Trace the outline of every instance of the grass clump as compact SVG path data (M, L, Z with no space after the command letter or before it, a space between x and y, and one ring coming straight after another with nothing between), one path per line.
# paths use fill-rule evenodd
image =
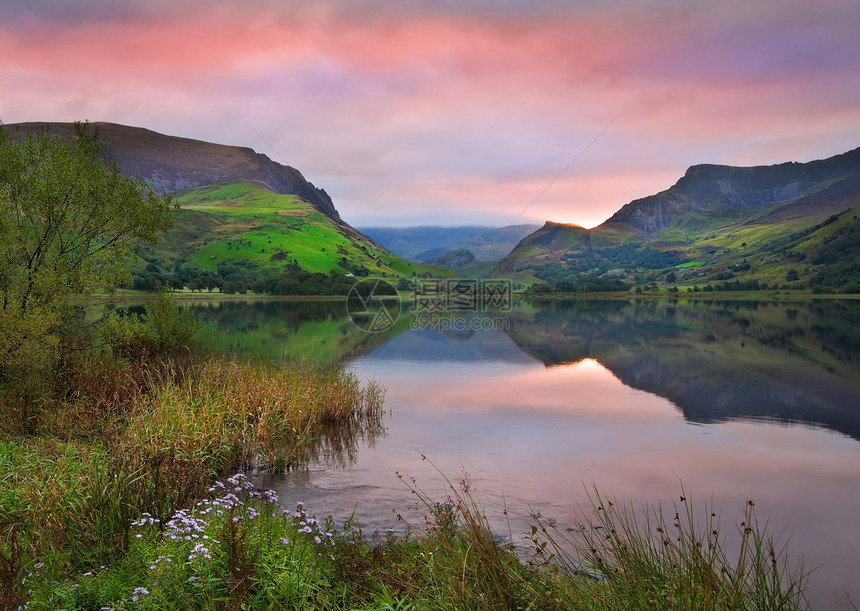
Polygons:
M748 500L732 539L722 531L718 514L710 507L698 516L692 502L683 492L668 512L662 506L637 508L632 505L619 505L594 490L589 497L592 506L581 512L575 526L562 531L557 523L535 514L530 537L537 557L560 566L591 585L587 590L589 605L582 608L623 609L778 610L808 608L804 592L809 573L801 563L790 564L785 546L767 532L766 524L758 524L753 500Z
M380 434L382 391L374 384L361 385L353 374L337 368L321 370L311 366L246 364L182 352L155 360L138 361L88 354L68 364L54 385L43 388L38 401L14 393L0 394L0 410L7 415L0 438L0 609L15 609L29 598L28 574L37 570L52 590L73 576L124 563L135 556L127 525L144 511L163 524L177 511L204 497L213 479L238 467L258 470L282 470L299 467L322 452L336 460L339 453L354 453L360 437ZM31 402L26 411L17 407L23 399ZM27 412L26 423L14 416Z

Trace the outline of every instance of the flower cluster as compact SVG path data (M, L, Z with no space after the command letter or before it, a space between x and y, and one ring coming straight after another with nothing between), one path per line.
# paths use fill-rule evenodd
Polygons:
M158 532L152 541L162 553L149 566L150 571L159 571L160 576L150 587L165 578L166 572L191 571L191 576L183 575L182 579L188 583L202 583L206 581L206 564L223 548L227 530L225 524L250 522L262 517L277 520L284 530L265 528L283 545L302 543L296 539L303 539L318 546L334 545L333 535L325 524L306 511L302 503L298 503L295 511L280 510L278 495L272 490L258 490L244 474L239 473L223 480L214 482L209 489L210 497L199 502L192 508L175 511L171 518L162 524L148 513L131 523L131 528L140 530L158 526ZM133 591L130 601L136 603L150 592L141 586ZM143 534L137 533L135 538L141 538Z
M133 521L130 525L131 528L148 526L158 524L159 520L155 518L148 512L143 512L142 516L139 520Z
M141 596L149 595L149 591L144 587L138 587L133 590L131 601L137 602Z
M333 545L333 534L326 529L324 524L322 523L313 516L309 515L300 501L292 517L293 521L296 526L299 533L304 533L312 536L315 544L319 545L324 544ZM281 542L287 542L283 538ZM288 511L284 512L289 515Z
M249 499L261 499L268 504L277 503L278 498L276 492L269 490L259 493L244 474L239 473L227 478L226 483L217 480L209 489L209 493L223 493L211 499L204 499L196 505L202 508L201 515L213 514L221 517L225 511L233 511L233 521L239 521L245 519L254 519L259 514L256 510L246 505L237 495L244 494ZM234 511L241 507L246 507L244 515Z
M157 570L159 563L165 563L169 564L172 563L172 558L160 555L149 567L150 570Z
M134 529L137 528L142 528L155 525L161 522L156 518L154 518L151 514L147 512L143 512L141 518L130 523L130 528ZM143 535L140 533L136 533L134 538L140 539Z
M211 559L211 554L208 548L201 543L197 543L192 550L188 557L189 562L190 561L198 557L206 559Z
M183 509L176 511L170 520L165 524L166 528L165 534L171 541L191 541L200 538L209 539L205 533L207 522L190 514L188 511Z

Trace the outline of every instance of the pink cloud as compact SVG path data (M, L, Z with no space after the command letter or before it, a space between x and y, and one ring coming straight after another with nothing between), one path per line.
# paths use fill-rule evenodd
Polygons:
M326 3L293 12L262 1L255 11L216 2L191 12L183 6L119 18L0 27L0 85L3 121L92 119L132 123L173 134L251 146L299 168L357 217L377 214L391 201L391 218L422 214L429 207L444 211L450 225L465 208L504 217L525 205L577 155L582 156L529 210L537 217L591 225L633 199L667 187L692 163L766 163L826 156L856 147L860 138L860 84L855 77L860 60L853 36L858 19L843 0L826 0L827 9L788 2L702 6L669 3L661 11L642 6L621 12L599 7L492 17L475 10L422 11L420 18L406 9L344 13ZM591 140L611 123L611 127L590 147Z

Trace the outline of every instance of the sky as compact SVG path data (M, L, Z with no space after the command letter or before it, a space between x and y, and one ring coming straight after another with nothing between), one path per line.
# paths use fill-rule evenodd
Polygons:
M630 201L667 189L693 164L761 165L824 158L860 147L860 0L629 0L242 0L4 0L0 8L0 122L107 121L148 128L166 134L252 148L296 169L330 194L342 218L354 226L483 225L559 222L596 226Z

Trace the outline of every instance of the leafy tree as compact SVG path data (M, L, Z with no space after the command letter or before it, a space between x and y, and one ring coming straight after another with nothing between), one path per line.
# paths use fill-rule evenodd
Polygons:
M0 125L0 381L14 371L20 374L40 369L55 359L61 347L69 346L76 333L69 297L127 284L132 280L125 264L135 244L155 242L157 234L172 225L170 198L156 196L150 186L122 175L115 164L106 165L101 157L97 129L90 129L87 123L75 123L72 135L67 138L52 135L48 126L31 133L11 133Z
M532 284L526 292L529 295L544 295L551 294L553 290L552 286L547 283L543 282L537 282Z

